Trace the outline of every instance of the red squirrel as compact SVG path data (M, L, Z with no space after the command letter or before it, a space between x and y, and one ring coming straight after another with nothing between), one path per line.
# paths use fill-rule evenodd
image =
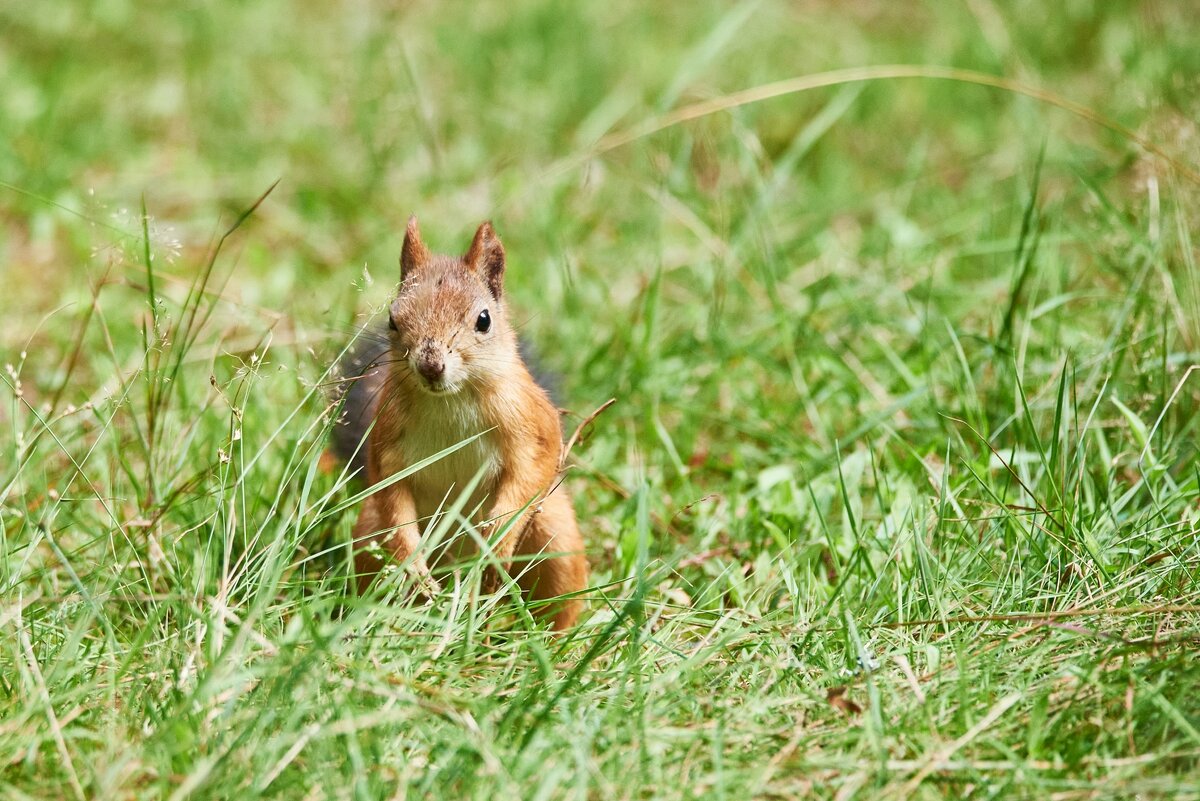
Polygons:
M353 531L359 587L365 589L388 560L409 560L428 586L435 586L417 546L431 515L458 495L482 469L481 478L463 509L480 509L471 520L540 614L549 618L557 631L573 626L583 606L577 596L587 583L588 567L571 499L559 480L562 435L557 408L530 372L519 351L504 298L505 249L488 221L480 225L465 256L455 257L431 253L422 240L415 216L408 220L400 261L402 282L389 308L387 343L354 369L343 418L335 431L333 450L363 471L370 486L417 462L476 435L482 435L458 450L366 498ZM499 589L499 575L490 567L484 573L484 591ZM572 596L550 603L537 603L560 596Z

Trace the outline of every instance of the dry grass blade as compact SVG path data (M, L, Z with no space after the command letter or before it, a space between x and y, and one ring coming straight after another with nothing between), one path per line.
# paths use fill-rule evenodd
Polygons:
M1160 158L1194 183L1200 183L1200 172L1170 155L1154 142L1093 109L1053 92L1012 79L971 70L948 67L904 64L895 64L843 69L792 78L762 85L692 104L603 137L588 152L565 160L553 166L548 172L553 174L579 166L589 160L666 129L719 112L792 94L852 83L906 79L924 79L945 80L995 88L1029 97L1064 110L1118 134Z

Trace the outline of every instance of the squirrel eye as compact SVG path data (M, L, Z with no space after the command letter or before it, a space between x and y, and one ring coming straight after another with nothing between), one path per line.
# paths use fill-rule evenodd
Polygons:
M398 329L394 318L389 314L388 320L388 324L390 331L398 333Z
M476 332L485 333L489 331L491 323L489 312L485 309L480 314L476 321L475 328Z

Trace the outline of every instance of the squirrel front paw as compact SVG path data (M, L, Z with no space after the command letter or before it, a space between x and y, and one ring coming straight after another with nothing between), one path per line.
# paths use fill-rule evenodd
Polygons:
M402 569L409 581L407 591L419 599L429 601L442 591L441 585L433 576L423 558L403 566L395 563L384 568L382 573L388 573Z
M490 595L496 593L502 588L504 583L502 579L501 570L495 566L489 565L484 570L481 582L481 592L486 595Z
M414 578L414 591L419 598L429 601L442 590L440 583L433 577L427 568L423 571L413 566L410 570Z

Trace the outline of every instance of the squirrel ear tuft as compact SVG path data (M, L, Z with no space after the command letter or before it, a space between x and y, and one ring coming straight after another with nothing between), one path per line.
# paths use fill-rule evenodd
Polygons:
M505 268L505 251L499 238L495 233L491 223L489 220L481 224L476 233L472 243L464 258L467 268L479 274L491 290L493 297L500 299L503 288L503 279Z
M412 271L428 260L430 253L421 238L415 214L411 215L408 220L400 260L402 280L406 279Z

